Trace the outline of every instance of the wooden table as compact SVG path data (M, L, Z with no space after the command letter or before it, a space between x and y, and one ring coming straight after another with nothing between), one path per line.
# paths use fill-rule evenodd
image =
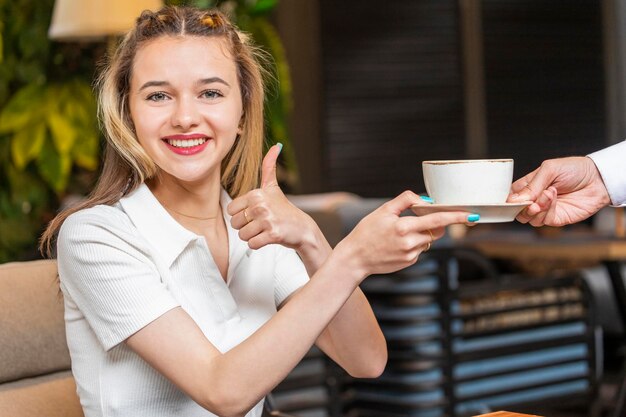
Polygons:
M626 261L626 240L597 234L585 229L578 229L571 232L562 232L553 237L544 237L534 231L498 231L470 234L461 243L478 249L490 258L510 260L520 266L527 265L542 265L546 268L554 269L603 264L607 269L614 293L617 307L620 313L626 335L626 286L621 271L620 261Z
M468 236L463 242L476 247L491 257L527 261L539 260L582 261L593 263L601 263L608 260L617 261L626 260L626 239L622 239L599 235L591 232L577 231L572 233L566 232L558 234L554 237L543 237L535 232L527 233L506 232L480 233Z

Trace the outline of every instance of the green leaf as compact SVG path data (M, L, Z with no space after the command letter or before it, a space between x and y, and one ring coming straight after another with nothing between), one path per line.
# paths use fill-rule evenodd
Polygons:
M278 0L258 0L250 9L250 13L255 15L264 14L274 9L278 3Z
M57 150L62 154L68 154L74 144L77 134L76 128L68 118L55 112L47 114L47 120L52 136L53 142Z
M44 123L38 123L38 124L26 127L16 132L12 138L11 149L12 158L17 168L22 169L32 160L38 155L44 143L46 136L46 131Z
M91 134L83 133L85 134L80 134L72 150L72 155L76 164L88 170L93 171L97 169L99 162L98 158L99 152L99 137L95 132Z
M69 85L70 93L76 96L78 102L83 102L84 104L95 105L95 99L93 91L89 84L81 80L76 79Z
M282 103L283 111L287 114L292 108L292 87L290 69L284 48L280 37L274 26L271 25L266 19L260 18L256 18L251 21L251 30L255 39L264 46L271 53L275 65L274 69L278 78L279 97Z
M27 216L22 215L13 217L0 216L1 231L0 236L0 247L10 248L22 247L32 242L36 242L36 234L32 225Z
M7 175L9 182L11 193L11 199L12 203L21 205L25 202L29 202L33 210L40 210L45 208L48 197L47 188L40 179L26 170L24 171L19 171L14 168L10 167L7 171Z
M38 170L43 179L58 193L60 193L65 190L71 169L71 159L69 155L65 154L59 154L52 143L49 140L45 142L38 159L37 158Z
M214 7L214 1L210 0L193 0L190 5L202 9L207 9L213 7Z
M0 133L5 133L21 129L30 122L37 119L37 117L42 111L40 103L42 96L42 87L36 84L30 84L17 92L9 101L0 114Z

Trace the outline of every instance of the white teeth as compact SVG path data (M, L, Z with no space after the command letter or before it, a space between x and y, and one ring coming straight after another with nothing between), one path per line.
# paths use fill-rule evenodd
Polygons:
M178 140L166 139L167 142L172 146L182 148L187 148L200 145L206 142L207 140L206 138L202 138L200 139L182 140Z

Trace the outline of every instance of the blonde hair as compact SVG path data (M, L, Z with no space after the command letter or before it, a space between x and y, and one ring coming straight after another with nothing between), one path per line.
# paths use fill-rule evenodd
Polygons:
M263 105L264 101L264 83L266 55L259 49L252 45L247 36L235 28L221 12L214 10L202 10L191 7L167 6L156 12L144 11L137 20L135 26L123 39L109 63L102 71L97 81L99 118L104 131L106 140L102 170L95 188L83 202L59 213L48 225L40 240L40 250L51 257L51 243L65 219L74 212L101 204L111 205L157 174L158 168L139 144L129 112L128 99L134 58L138 49L147 42L163 36L198 36L224 39L230 54L236 65L243 103L243 115L240 136L222 162L221 171L221 184L232 197L236 197L258 186L264 135Z

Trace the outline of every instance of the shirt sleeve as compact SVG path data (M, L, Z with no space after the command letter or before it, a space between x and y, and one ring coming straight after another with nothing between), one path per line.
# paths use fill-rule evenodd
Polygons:
M148 257L147 246L139 237L133 234L130 222L114 208L101 206L78 212L68 217L61 228L57 242L57 254L60 280L86 319L98 339L105 349L109 350L166 312L179 305L164 285L156 266Z
M588 156L593 160L601 175L608 192L613 206L626 206L626 141L625 141L593 153Z
M275 290L274 294L276 306L278 306L295 291L300 288L308 282L309 277L305 267L302 261L294 250L276 244L275 284L274 286Z

